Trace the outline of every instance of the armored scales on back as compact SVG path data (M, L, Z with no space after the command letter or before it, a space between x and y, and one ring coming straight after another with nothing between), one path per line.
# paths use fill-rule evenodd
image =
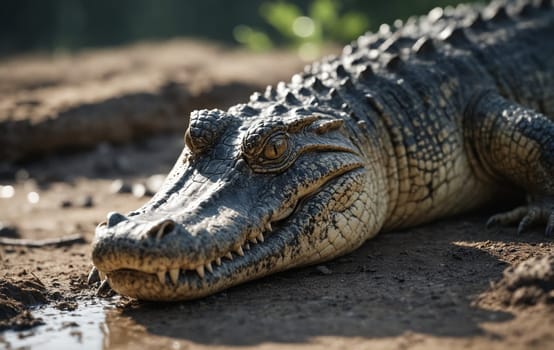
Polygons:
M344 48L342 55L315 62L287 82L252 95L249 102L223 110L203 110L192 112L185 138L186 146L160 191L141 208L126 215L110 213L106 222L98 226L92 256L95 267L90 279L99 277L121 294L148 300L178 300L202 297L243 282L294 267L321 262L348 253L379 232L416 225L475 208L498 199L501 192L525 193L528 201L512 211L493 216L487 224L518 224L520 233L533 224L546 224L546 234L551 235L554 224L554 10L551 0L538 2L528 1L495 2L484 8L461 5L454 9L434 9L426 17L410 19L397 29L383 25L377 34L366 34Z

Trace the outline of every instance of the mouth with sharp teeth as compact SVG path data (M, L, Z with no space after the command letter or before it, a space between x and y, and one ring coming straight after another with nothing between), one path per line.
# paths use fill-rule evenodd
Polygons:
M254 227L246 224L240 225L245 228L239 238L223 247L214 247L214 239L208 244L202 238L197 240L197 244L188 242L180 247L190 246L189 253L172 256L170 246L178 244L172 238L183 240L185 227L177 222L170 232L159 241L156 247L159 254L148 246L141 247L134 236L127 237L120 233L115 235L105 228L99 226L93 250L93 260L102 280L106 280L113 289L120 294L144 300L188 300L206 296L241 283L293 267L317 262L317 258L307 259L322 248L313 245L313 238L327 228L323 221L316 222L314 213L322 212L326 204L330 202L330 197L336 194L335 187L361 176L363 171L358 165L338 176L334 177L305 193L296 200L285 205L271 215L259 216L260 220ZM123 233L127 225L128 231L132 232L130 221L121 223ZM209 253L201 250L205 246L211 246ZM160 225L154 235L158 241ZM194 251L199 252L195 260ZM200 256L209 257L203 261ZM164 241L166 245L158 245Z
M176 267L169 267L175 264L155 262L150 264L147 256L139 266L134 266L130 259L120 255L115 259L98 259L99 254L93 254L93 259L101 281L108 283L116 291L121 294L145 300L185 300L203 297L241 282L264 275L263 270L270 272L272 267L278 265L272 256L284 242L279 239L278 233L286 228L287 222L295 211L295 207L286 209L262 225L258 232L247 235L245 239L232 245L227 251L194 266L189 263ZM103 251L102 246L95 242L95 251ZM263 265L257 265L256 261L267 259ZM167 266L156 270L153 266Z
M231 282L222 284L219 282L236 280L237 271L252 263L253 259L268 247L259 247L267 243L266 237L273 235L273 228L271 222L267 221L259 229L244 235L243 239L228 246L225 251L217 253L207 254L213 256L205 261L197 261L193 263L189 257L181 259L170 254L166 246L161 245L157 250L163 252L160 256L156 256L156 252L148 246L143 250L134 238L110 233L105 224L97 229L97 238L93 250L93 260L98 278L107 283L115 290L121 294L147 300L176 300L191 299L214 293L213 285L221 285L216 291L227 287ZM165 223L156 225L153 238L148 241L151 245L183 235L184 226L172 222L171 232L163 234ZM291 215L291 209L284 212ZM282 221L283 215L276 217ZM115 253L113 247L118 247Z
M254 236L250 237L231 252L230 251L207 262L199 265L193 268L171 268L157 271L156 275L160 283L166 285L170 283L173 285L178 285L181 283L186 283L187 279L191 279L195 278L195 274L201 279L205 279L207 273L212 275L219 271L223 264L228 264L236 258L245 257L245 251L250 251L256 244L265 242L264 234L261 232ZM268 222L266 227L271 231L271 224ZM107 276L103 275L105 279Z

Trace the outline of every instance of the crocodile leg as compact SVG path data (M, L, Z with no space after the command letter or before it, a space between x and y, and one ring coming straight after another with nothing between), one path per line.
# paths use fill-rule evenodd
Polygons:
M473 100L466 112L464 120L464 130L467 146L473 156L474 170L480 175L522 188L527 193L527 204L516 208L510 211L492 216L486 226L515 224L519 222L518 233L522 232L532 225L546 223L546 235L551 235L554 229L554 122L544 115L533 110L512 102L493 92L485 92Z

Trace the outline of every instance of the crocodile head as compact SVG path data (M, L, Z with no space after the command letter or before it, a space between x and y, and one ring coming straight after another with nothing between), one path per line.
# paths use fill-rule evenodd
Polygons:
M365 208L372 185L367 182L365 159L346 133L343 117L324 110L298 108L279 112L278 108L258 109L243 105L226 111L204 110L193 112L185 137L185 148L158 193L141 208L126 215L110 213L107 221L97 228L92 255L94 264L102 276L106 275L112 288L121 294L147 300L181 300L202 297L239 283L292 267L322 261L354 249L364 241L362 237L375 222L370 213L376 209Z

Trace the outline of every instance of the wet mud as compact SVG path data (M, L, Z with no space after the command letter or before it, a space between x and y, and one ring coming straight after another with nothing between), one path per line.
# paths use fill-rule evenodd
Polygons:
M218 349L222 348L383 349L550 349L554 348L553 271L554 240L544 237L541 227L518 236L514 227L485 229L486 218L507 205L496 203L488 208L409 229L381 234L351 254L321 265L292 270L238 286L204 299L178 303L145 303L114 295L103 299L95 294L97 285L89 286L86 282L91 266L90 247L95 227L110 211L129 212L146 202L175 161L183 145L183 126L176 132L147 137L120 146L96 140L91 149L74 153L65 152L15 163L0 161L0 238L42 240L80 234L85 242L37 247L0 245L0 348L60 349L65 348L104 349Z

